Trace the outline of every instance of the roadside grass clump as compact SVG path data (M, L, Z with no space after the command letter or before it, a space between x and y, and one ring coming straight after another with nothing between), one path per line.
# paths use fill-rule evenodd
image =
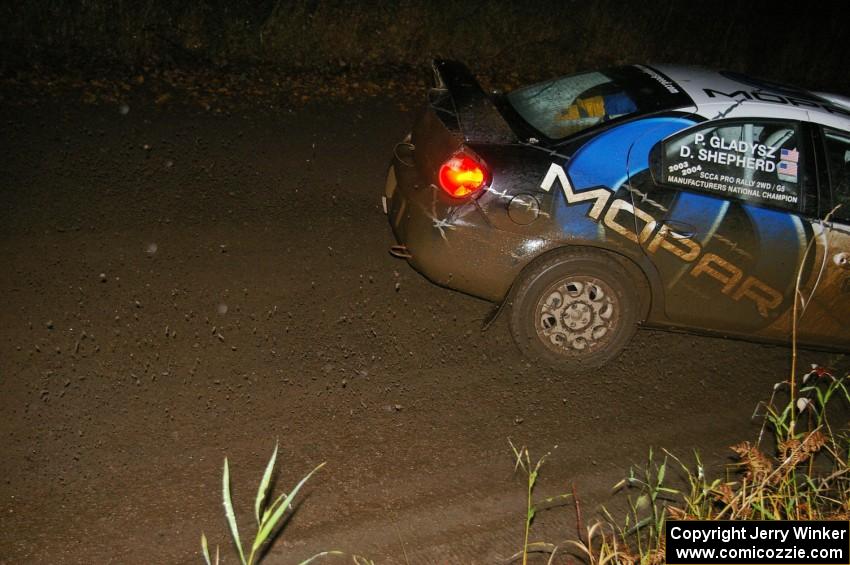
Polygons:
M229 531L241 565L255 565L259 563L269 546L280 533L283 526L283 518L291 508L296 495L306 483L326 463L321 463L300 480L290 492L280 494L271 504L267 504L269 498L269 488L271 484L278 453L278 446L276 443L274 451L266 466L256 494L254 506L254 515L257 525L257 529L246 559L246 554L239 531L231 495L229 463L227 458L224 459L222 479L222 499ZM202 532L201 537L202 554L206 565L220 565L220 551L217 545L212 559L206 535ZM326 556L345 556L344 551L322 551L301 562L300 565L306 565ZM354 554L351 559L355 565L371 565L370 561Z
M795 400L777 406L774 401L778 391L793 384L778 383L769 402L764 405L763 424L756 442L745 441L730 447L740 461L735 469L736 481L710 480L701 472L693 473L680 461L680 466L686 473L690 489L683 496L683 506L671 509L671 516L678 519L732 520L737 519L776 520L807 520L828 519L845 520L850 518L850 470L848 459L848 436L846 430L837 430L830 424L827 413L831 403L838 399L850 406L847 377L837 378L821 367L814 367L803 378ZM769 431L771 438L764 438Z
M835 428L830 422L828 414L850 406L849 376L837 378L827 369L815 365L796 383L794 378L776 384L769 400L759 405L754 416L763 419L757 438L730 446L738 462L729 465L717 476L711 476L696 451L690 463L665 450L661 457L651 449L645 464L631 467L627 476L613 488L628 492L628 511L619 520L603 507L601 517L585 528L578 500L574 497L578 537L557 544L528 542L528 533L534 513L530 500L543 458L531 469L527 450L519 451L511 444L514 454L529 477L529 506L523 551L505 561L514 561L521 556L525 565L530 552L550 553L549 564L554 563L555 554L567 551L588 565L658 565L665 562L665 524L668 519L685 520L850 520L850 439L847 430Z

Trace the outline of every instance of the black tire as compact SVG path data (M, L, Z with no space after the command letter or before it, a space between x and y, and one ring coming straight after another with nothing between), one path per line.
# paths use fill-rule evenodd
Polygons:
M591 250L574 250L553 255L531 265L516 284L512 293L510 325L514 340L525 356L534 361L542 361L554 369L569 371L598 367L610 361L619 354L633 336L640 317L640 301L636 286L626 270L616 259L604 253Z

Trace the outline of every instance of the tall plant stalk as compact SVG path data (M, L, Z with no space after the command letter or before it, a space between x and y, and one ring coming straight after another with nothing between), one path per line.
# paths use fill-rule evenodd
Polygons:
M814 285L809 294L808 300L803 297L801 285L803 271L808 255L816 244L816 237L812 238L807 245L798 267L796 279L792 312L792 359L789 383L790 389L790 401L791 407L790 428L792 435L795 431L797 391L796 381L798 353L797 335L799 321L805 313L808 302L816 291L823 270L828 260L829 239L826 224L830 222L833 215L842 205L838 203L821 221L824 240L823 265ZM799 313L799 306L803 306L803 311Z

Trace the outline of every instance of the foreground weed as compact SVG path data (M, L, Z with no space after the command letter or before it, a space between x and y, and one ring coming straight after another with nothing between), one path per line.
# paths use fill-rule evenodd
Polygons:
M664 483L667 475L668 461L666 456L660 464L656 460L652 449L650 449L647 461L643 467L632 466L627 477L614 486L616 491L625 487L638 489L639 493L636 499L629 498L629 511L619 532L620 537L623 541L630 540L630 545L637 553L640 562L658 563L664 554L664 530L667 514L665 510L667 503L676 501L681 494L679 490L671 488ZM625 557L626 551L621 555Z
M570 540L565 543L572 546L583 560L589 565L604 565L624 564L632 565L636 561L626 546L619 542L618 536L610 522L597 521L586 529L582 534L580 540ZM547 565L551 565L556 552L553 552Z
M300 490L313 474L323 467L324 463L320 464L300 480L293 490L288 494L284 493L277 497L272 504L267 505L268 491L276 462L279 447L276 445L273 453L266 466L255 497L254 516L257 523L257 530L246 560L241 538L239 532L231 496L229 463L226 457L224 461L222 483L222 498L229 530L241 564L246 565L256 565L261 558L265 544L273 540L279 532L279 527L286 512L291 509L293 501ZM207 565L218 565L220 560L220 548L216 547L214 560L211 559L206 535L202 533L201 538L202 554ZM325 551L317 554L300 563L306 565L320 558L332 555L346 555L338 551ZM358 565L367 565L368 561L358 556L353 556L354 563Z
M730 520L849 520L850 513L850 438L846 432L836 430L828 419L837 402L850 407L850 377L837 378L828 370L814 365L810 371L791 382L777 383L769 400L761 405L757 413L762 419L762 427L755 442L745 441L731 447L739 462L727 467L719 477L710 477L697 452L691 464L665 450L661 458L652 449L645 464L631 467L627 477L614 487L637 492L628 498L628 511L623 519L615 519L605 508L601 517L588 527L584 527L578 499L573 492L579 538L556 544L529 541L529 532L534 516L542 505L533 503L532 496L545 456L533 465L527 448L518 449L511 443L517 467L527 474L527 505L523 549L505 562L516 561L520 556L524 565L530 552L549 552L551 565L557 552L566 550L589 565L660 565L665 559L664 523L669 519ZM674 488L668 484L671 473L684 480L683 488Z
M581 507L574 486L573 492L556 495L535 502L533 495L541 467L549 454L544 455L533 464L529 450L525 447L518 448L509 440L515 460L515 470L521 470L526 476L526 509L524 527L523 545L521 550L501 562L507 564L521 559L523 565L527 565L529 553L549 554L547 565L552 565L555 561L556 556L571 548L585 559L589 565L612 565L618 563L631 563L629 554L622 545L610 523L597 522L584 529ZM574 505L579 533L579 540L569 539L556 544L544 542L529 542L531 526L536 515L542 510L565 505L570 498Z
M763 424L756 442L744 441L731 447L739 462L728 468L724 477L709 478L697 453L693 464L688 464L668 452L662 465L650 464L644 468L644 479L636 479L634 469L623 483L640 491L637 504L632 506L631 516L626 518L626 526L620 529L621 539L636 551L636 558L641 563L655 563L664 555L663 523L666 518L712 520L850 520L850 472L847 435L834 430L828 419L829 406L837 401L850 405L847 377L837 378L828 370L815 366L801 378L799 387L788 381L777 384L769 401L763 404ZM677 464L688 486L681 491L663 485L668 457ZM638 519L637 510L645 506L643 519Z
M541 466L549 454L542 456L533 466L529 450L524 446L518 449L509 438L509 442L515 458L515 472L521 469L526 476L526 510L524 528L523 545L521 551L508 558L505 562L511 562L521 558L523 565L527 565L529 552L546 552L551 554L550 563L557 550L557 546L540 542L530 543L529 538L531 525L537 512L543 509L560 505L572 495L562 494L547 498L535 503L533 498L533 494Z
M724 478L709 479L698 457L696 471L676 458L690 488L681 496L681 505L668 507L668 513L675 518L716 520L725 519L791 520L844 519L850 518L850 492L847 436L834 430L828 419L828 406L838 400L850 406L850 395L845 378L837 378L824 368L814 367L800 379L800 387L792 397L792 382L777 383L769 401L763 405L763 424L757 440L741 442L731 447L739 461ZM777 395L784 389L788 389L788 400L777 403ZM769 443L765 436L769 431L771 437Z

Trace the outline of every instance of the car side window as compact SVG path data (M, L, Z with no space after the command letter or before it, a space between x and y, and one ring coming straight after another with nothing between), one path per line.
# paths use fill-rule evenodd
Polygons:
M802 147L799 123L770 120L760 121L727 121L704 124L673 136L662 143L656 180L663 184L790 211L800 212L805 191L805 152Z
M834 217L844 222L850 222L850 137L845 133L834 130L826 129L824 133L829 174L833 197L833 206L841 205L834 213Z

